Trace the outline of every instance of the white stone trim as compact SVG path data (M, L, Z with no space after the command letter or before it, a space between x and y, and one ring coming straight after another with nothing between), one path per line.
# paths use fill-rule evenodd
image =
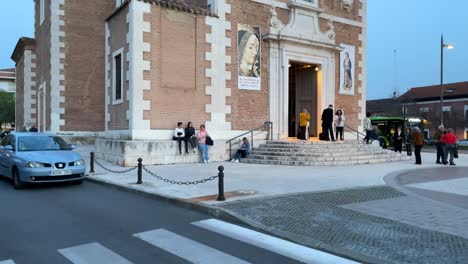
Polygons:
M24 102L23 106L24 112L23 121L24 119L24 125L29 126L36 123L36 118L32 118L32 114L36 113L38 111L36 110L37 104L34 108L34 102L32 96L36 94L35 89L35 81L31 80L36 76L36 73L31 70L36 67L36 63L31 62L36 59L36 55L30 50L25 50L24 53L24 94L23 93L24 98Z
M150 104L143 99L143 94L144 88L148 85L143 78L143 73L150 70L150 64L144 61L143 56L143 52L148 51L148 46L144 44L143 39L144 32L149 32L152 26L147 22L144 21L144 13L151 13L151 4L140 1L131 1L129 7L129 13L128 17L129 27L129 32L127 38L129 42L129 50L128 58L130 62L129 73L129 108L130 112L129 127L132 132L132 138L136 139L137 134L136 131L141 130L150 130L150 120L144 120L143 113L149 109Z
M39 6L40 10L40 24L41 26L45 19L45 0L40 0Z
M61 107L61 103L65 103L65 97L60 95L65 89L64 85L62 85L60 81L64 81L64 75L60 72L64 70L64 66L61 60L65 58L65 53L61 52L61 48L65 48L65 44L61 40L61 38L65 37L65 32L59 28L64 25L64 20L60 18L65 15L64 11L59 8L64 5L65 0L51 0L51 44L50 48L51 60L51 65L50 102L50 132L60 132L60 125L65 125L65 120L60 115L65 113L65 109Z
M274 139L284 139L288 138L289 113L288 111L289 95L289 66L290 61L319 65L320 70L317 75L317 88L318 92L317 107L317 117L313 117L320 132L321 122L319 117L323 109L327 108L329 104L335 104L335 51L323 49L312 49L308 47L287 42L281 42L280 47L278 52L278 43L271 43L269 51L269 81L270 91L269 95L270 107L270 119L273 123L273 133Z
M132 130L132 137L136 137L139 140L171 140L174 133L174 129L163 130L165 129L160 129L156 130ZM215 140L226 140L247 132L243 130L221 131L214 131L207 130L211 137ZM130 136L130 130L108 130L105 134L105 138L116 139L128 139ZM268 132L266 131L255 135L254 139L261 139L265 140ZM198 130L195 131L198 132Z
M125 85L124 74L124 48L122 47L112 53L112 83L111 87L112 93L112 105L115 105L120 104L124 102L124 89ZM115 57L117 56L120 55L121 66L120 71L121 76L120 99L116 99L117 95L116 78L116 70Z
M47 96L46 87L46 82L42 82L39 87L38 89L37 98L37 108L38 112L37 116L38 120L38 131L40 131L44 132L46 127L46 119L47 121L46 114L46 94ZM43 118L41 120L41 113L42 111L42 116Z
M231 96L231 88L226 86L226 81L231 79L231 72L226 70L226 65L231 63L231 57L226 54L226 47L231 47L231 39L226 36L226 31L231 29L231 23L226 20L226 14L231 14L231 5L226 3L226 0L218 0L216 6L219 18L211 17L206 17L206 25L211 26L211 33L206 33L206 42L211 44L211 51L205 53L205 59L211 62L211 69L206 69L205 76L212 79L210 85L205 87L206 96L207 95L211 96L211 103L205 106L206 112L211 115L211 120L206 122L207 130L223 131L224 130L231 130L231 123L226 121L226 114L231 114L231 106L226 104L226 97Z
M348 25L359 27L363 27L365 24L361 22L344 18L342 17L332 15L323 13L322 12L319 16L319 17L327 20L332 20L332 21ZM288 4L286 3L275 0L249 0L251 1L271 6L276 6L274 7L285 9L289 9ZM362 12L363 13L360 8L359 12L359 16L362 16Z
M358 80L361 80L361 85L357 87L357 94L361 94L361 98L358 102L358 106L360 107L361 111L360 115L358 115L358 131L363 131L364 129L363 125L363 121L366 115L366 88L367 90L366 81L366 48L367 44L366 40L367 32L367 27L361 27L362 32L359 36L359 40L361 41L361 45L358 49L358 52L361 56L361 61L358 62L360 68L361 66L361 71L358 75ZM361 4L361 8L359 9L359 13L362 18L362 24L366 26L367 18L367 0L358 0Z
M110 72L110 63L109 59L110 55L110 31L108 22L106 22L105 27L105 131L107 131L109 126L110 118L110 113L109 109L110 105L110 92L111 86L109 70ZM122 81L125 85L126 81L127 80L123 79L122 80Z

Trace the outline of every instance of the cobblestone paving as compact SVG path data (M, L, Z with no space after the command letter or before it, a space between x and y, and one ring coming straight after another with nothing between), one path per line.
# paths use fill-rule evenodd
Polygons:
M257 222L269 228L271 232L289 237L291 239L303 244L332 251L339 254L344 254L364 262L399 263L468 263L468 240L461 237L419 227L343 208L344 205L361 203L385 199L401 198L406 196L390 187L376 187L328 192L301 194L290 196L247 200L225 204L223 207L242 216ZM393 212L397 215L401 212Z

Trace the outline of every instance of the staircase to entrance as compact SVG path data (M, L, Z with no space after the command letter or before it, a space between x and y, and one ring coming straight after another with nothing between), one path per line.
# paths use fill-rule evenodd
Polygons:
M371 144L366 144L358 140L349 140L333 142L325 141L319 141L315 139L309 140L283 140L275 141L271 140L252 150L251 154L246 158L241 159L241 162L248 163L276 165L305 166L325 166L366 164L392 162L411 159L404 153L400 154L390 150L384 149L377 145Z

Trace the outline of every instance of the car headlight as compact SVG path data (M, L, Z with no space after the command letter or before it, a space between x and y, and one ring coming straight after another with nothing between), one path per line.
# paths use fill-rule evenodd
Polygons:
M26 163L26 167L30 168L34 168L45 167L43 163L38 163L40 162L31 161L33 162L28 162Z
M78 160L74 162L74 166L81 166L85 164L85 161L83 159L79 159L81 160Z

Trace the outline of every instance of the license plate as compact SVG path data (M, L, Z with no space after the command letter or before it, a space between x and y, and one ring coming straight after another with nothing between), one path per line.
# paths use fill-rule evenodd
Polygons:
M52 176L70 175L72 174L71 170L53 170L55 171L51 171L50 174Z

